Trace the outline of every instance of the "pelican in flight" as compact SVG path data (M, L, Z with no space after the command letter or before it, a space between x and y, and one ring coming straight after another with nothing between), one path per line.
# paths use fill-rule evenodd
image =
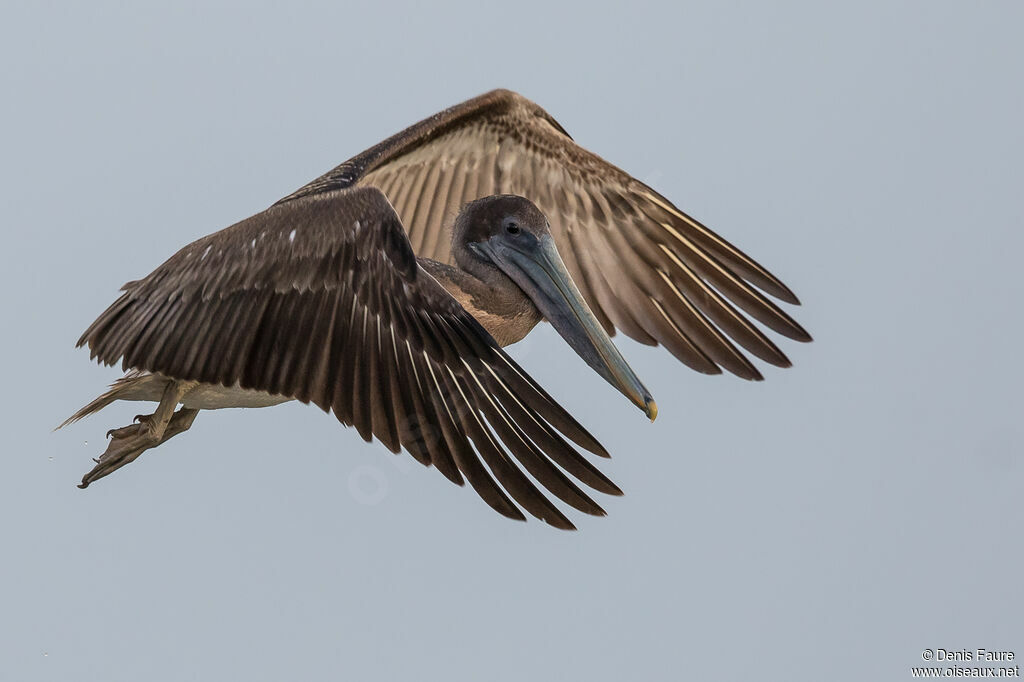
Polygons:
M791 363L756 323L799 342L811 337L770 298L797 305L796 295L767 270L643 183L576 144L558 122L535 103L509 90L496 90L438 113L365 151L248 219L187 245L147 276L124 285L121 296L94 321L77 343L105 365L121 363L127 374L64 423L71 423L119 399L158 402L155 411L108 433L109 445L79 486L84 488L190 427L200 409L272 406L291 400L314 404L396 453L402 449L460 486L467 480L485 502L506 517L525 520L523 510L558 528L574 526L541 489L585 514L605 514L581 485L606 494L622 494L576 447L607 458L604 447L503 351L546 319L588 365L654 420L657 404L608 337L617 329L643 344L664 346L683 363L702 373L729 372L750 380L763 378L746 354L783 368Z

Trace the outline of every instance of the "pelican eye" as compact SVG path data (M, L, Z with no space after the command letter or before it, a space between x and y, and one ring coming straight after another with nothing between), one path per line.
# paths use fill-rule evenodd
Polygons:
M515 235L520 232L520 228L518 224L515 220L507 219L504 223L504 228L507 233Z

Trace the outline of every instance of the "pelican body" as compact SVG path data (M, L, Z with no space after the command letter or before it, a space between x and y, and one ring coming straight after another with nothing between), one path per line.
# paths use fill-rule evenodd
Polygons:
M111 443L79 486L84 488L190 427L200 410L234 407L267 407L291 400L314 404L395 452L405 451L461 486L466 479L491 507L510 518L525 519L523 510L561 529L574 525L537 485L581 512L603 516L602 509L576 482L612 496L622 492L576 448L608 457L600 443L504 352L503 347L523 339L541 320L549 322L578 356L653 420L657 404L608 337L618 328L645 344L663 344L680 360L701 372L729 371L751 380L762 376L732 341L771 364L789 366L786 357L744 313L790 338L807 342L808 334L764 294L796 304L792 292L765 269L642 183L575 144L562 127L537 105L513 92L498 90L460 104L409 128L341 165L260 213L183 248L145 278L127 283L122 294L79 339L104 364L121 363L128 373L64 423L75 421L117 400L156 401L156 411L108 434Z

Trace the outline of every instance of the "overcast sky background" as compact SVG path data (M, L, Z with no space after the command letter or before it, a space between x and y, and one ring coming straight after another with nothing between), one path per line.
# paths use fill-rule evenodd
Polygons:
M1024 84L1024 4L926 1L893 3L658 3L614 10L516 2L498 6L242 4L212 8L206 3L5 3L0 22L3 247L0 251L1 352L5 359L2 443L7 481L0 499L0 680L623 680L905 680L925 648L1009 649L1024 657L1021 294ZM143 276L185 243L258 211L338 163L425 116L494 87L513 88L543 105L583 145L647 182L782 276L805 303L793 312L816 338L809 346L778 340L795 364L789 371L765 367L763 384L695 374L662 350L615 339L661 407L654 425L577 359L550 328L541 328L511 352L614 453L602 467L627 495L602 499L608 518L574 516L579 533L508 521L406 455L395 457L315 409L293 404L262 411L202 412L192 430L83 492L74 487L104 447L104 431L127 423L146 406L123 403L57 434L50 429L120 374L94 364L73 343L125 281Z

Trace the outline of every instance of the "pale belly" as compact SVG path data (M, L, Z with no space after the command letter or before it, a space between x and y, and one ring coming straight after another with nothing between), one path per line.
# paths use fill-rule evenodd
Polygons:
M182 403L185 407L195 409L248 408L269 407L293 400L293 398L277 395L273 395L265 392L240 388L236 386L230 388L218 385L206 384L200 384L182 399Z
M228 408L253 408L274 406L294 399L254 390L210 384L200 384L184 396L180 402L186 408L206 410ZM160 402L168 381L167 377L145 373L130 374L123 379L125 385L117 392L117 398L123 400Z

